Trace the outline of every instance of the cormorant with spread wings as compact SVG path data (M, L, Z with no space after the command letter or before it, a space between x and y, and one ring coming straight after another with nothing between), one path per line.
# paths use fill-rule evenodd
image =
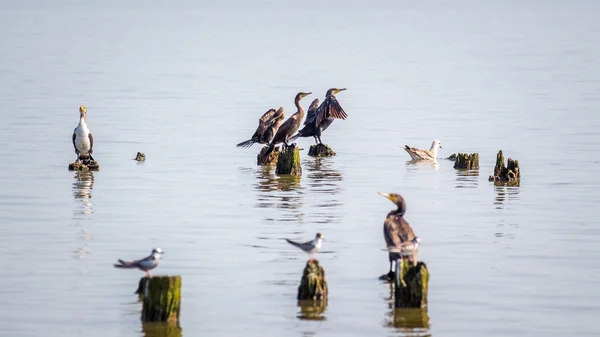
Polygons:
M282 106L277 111L274 109L269 109L259 120L259 124L254 134L251 139L240 143L235 146L239 147L251 147L254 143L265 144L269 144L283 122L285 115Z
M290 143L299 137L305 137L314 136L316 144L322 144L321 138L321 134L333 123L334 119L346 119L347 115L336 99L335 94L347 90L344 88L339 89L337 88L332 88L327 91L325 101L311 114L310 107L309 110L308 115L303 128L297 134L290 138ZM312 102L318 104L318 99Z

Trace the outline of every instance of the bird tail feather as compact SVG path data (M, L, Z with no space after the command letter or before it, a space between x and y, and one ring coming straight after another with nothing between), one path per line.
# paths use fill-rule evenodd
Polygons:
M301 134L299 133L297 133L297 134L291 137L290 138L288 141L288 143L294 142L297 138L299 138Z
M243 147L247 148L252 146L252 145L256 142L251 139L237 144L236 147Z
M294 246L298 247L302 246L300 244L296 242L289 239L285 239L288 243Z

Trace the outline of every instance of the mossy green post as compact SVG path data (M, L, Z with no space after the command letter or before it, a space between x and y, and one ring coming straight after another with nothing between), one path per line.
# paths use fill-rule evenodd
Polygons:
M264 146L261 150L259 154L257 156L257 165L261 166L265 166L276 165L280 152L280 151L279 147L275 147L273 151L268 155L266 155L267 151L269 148L269 146Z
M397 261L396 266L395 295L395 308L422 308L427 306L429 273L425 263L419 262L415 265L406 259Z
M507 166L504 165L504 157L501 149L497 155L495 168L494 169L494 174L489 177L489 181L499 182L501 184L505 183L509 185L516 186L520 186L520 170L518 160L514 160L508 157Z
M324 270L316 259L311 261L308 261L304 269L300 285L298 291L297 300L326 300L328 295L328 289Z
M277 175L296 175L300 176L302 174L302 170L300 162L300 151L294 144L281 152L277 161L276 172Z
M143 293L139 295L143 298L143 306L141 316L141 320L145 322L156 322L175 321L179 320L180 308L181 280L181 276L155 276L151 277L144 277L140 282L140 288L143 288Z
M456 157L454 165L454 169L458 169L477 170L479 169L479 154L477 153L467 154L469 153L459 153Z
M311 145L309 149L308 155L314 157L328 157L335 156L336 154L328 145L322 144L318 144L314 145Z

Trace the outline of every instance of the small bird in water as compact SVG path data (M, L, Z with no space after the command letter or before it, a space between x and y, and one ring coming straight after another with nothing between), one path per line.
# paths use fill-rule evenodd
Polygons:
M429 150L425 150L413 148L407 145L406 144L404 148L409 155L411 156L412 160L421 160L435 162L437 161L437 149L442 148L440 140L434 140Z
M319 100L315 98L308 110L306 121L304 123L305 126L295 135L288 140L292 142L299 137L306 137L313 136L315 140L316 144L322 144L321 138L321 134L333 123L334 119L340 119L345 120L348 116L339 103L334 95L346 90L346 88L332 88L327 91L325 99L321 105L319 105Z
M398 194L391 194L379 192L378 193L392 201L398 208L389 212L384 222L383 231L384 237L388 250L390 269L387 275L387 279L394 279L394 274L393 263L403 258L407 258L411 261L416 261L416 256L420 239L414 241L417 237L409 223L403 218L406 211L406 204L402 196ZM405 252L407 252L412 248L411 254L404 256L401 253L403 245L405 246Z
M315 259L312 257L313 253L317 252L321 247L324 236L320 233L317 233L314 240L309 241L302 243L296 242L289 239L285 239L288 243L302 250L308 254L309 256L309 261L311 261Z
M119 259L118 264L114 264L114 267L119 268L124 268L128 269L137 268L145 272L148 277L152 277L149 271L157 267L160 259L161 260L164 253L160 248L155 248L150 255L142 259L138 260L130 261L130 262Z
M86 106L80 105L79 112L80 110L80 120L78 126L74 130L72 137L73 144L77 155L77 161L80 162L82 158L89 158L90 160L94 160L92 156L94 140L92 134L87 125L86 120L86 115L87 111Z
M265 144L269 144L283 122L285 116L283 107L281 107L277 110L273 109L269 109L259 120L259 124L256 130L251 139L237 144L236 147L251 147L254 143Z

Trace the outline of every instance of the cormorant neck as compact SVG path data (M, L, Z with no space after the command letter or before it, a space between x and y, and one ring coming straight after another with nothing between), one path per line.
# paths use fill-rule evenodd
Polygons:
M297 96L295 100L295 105L297 108L298 113L300 114L301 118L304 116L304 110L300 102L301 99L303 99L299 96Z

